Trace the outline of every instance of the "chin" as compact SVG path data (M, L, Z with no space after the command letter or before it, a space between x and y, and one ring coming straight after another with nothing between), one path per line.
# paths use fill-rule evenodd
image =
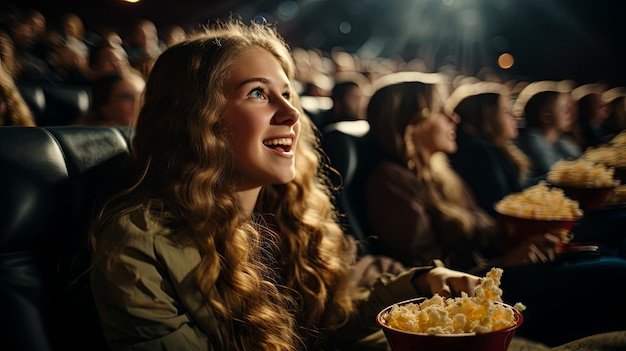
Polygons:
M283 175L276 178L275 184L286 184L294 180L295 178L295 172L289 175Z

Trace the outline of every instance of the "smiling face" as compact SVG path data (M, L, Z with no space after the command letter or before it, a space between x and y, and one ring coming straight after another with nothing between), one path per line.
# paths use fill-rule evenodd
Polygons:
M227 103L223 117L223 124L232 133L235 158L235 172L241 179L241 190L256 188L265 185L287 183L295 178L295 162L294 153L300 128L299 111L293 104L290 82L278 60L269 52L257 46L247 50L237 59L225 84Z

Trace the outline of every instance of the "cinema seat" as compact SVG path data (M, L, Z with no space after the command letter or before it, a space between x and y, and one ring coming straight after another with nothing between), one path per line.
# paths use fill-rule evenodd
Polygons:
M367 219L365 213L363 193L366 179L379 158L378 150L373 143L373 137L369 132L369 123L362 121L345 121L331 124L325 127L322 133L322 147L329 158L331 165L340 175L331 175L331 181L339 188L336 194L336 206L343 215L342 220L347 232L353 235L360 243L360 254L377 254L381 252L377 247L376 241L368 227Z
M122 166L127 159L132 129L124 127L57 126L53 127L0 127L0 240L0 349L25 351L86 350L106 350L89 288L87 270L89 262L87 227L96 205L103 201L117 185L114 181L121 178Z

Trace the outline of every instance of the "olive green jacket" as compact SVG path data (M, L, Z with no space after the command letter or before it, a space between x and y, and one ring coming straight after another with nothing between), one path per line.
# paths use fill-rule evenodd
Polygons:
M169 238L170 230L150 219L147 211L139 210L110 221L98 235L97 249L93 256L94 267L91 273L91 283L104 334L110 347L115 350L226 350L227 343L223 338L220 325L211 308L207 306L196 285L194 272L200 261L200 254L195 248L178 246ZM383 336L375 322L375 315L386 306L419 295L411 283L414 275L431 267L422 267L407 270L397 275L383 273L367 288L355 291L356 313L334 339L341 345L356 344L361 349L383 349L387 347ZM108 262L103 258L110 250L121 250L118 262ZM365 347L363 342L372 346ZM340 347L345 350L351 347Z

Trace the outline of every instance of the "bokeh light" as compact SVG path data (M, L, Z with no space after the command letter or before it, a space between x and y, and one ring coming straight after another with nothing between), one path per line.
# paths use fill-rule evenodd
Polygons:
M511 68L514 64L514 57L509 53L502 53L498 58L498 66L503 69L507 69Z

